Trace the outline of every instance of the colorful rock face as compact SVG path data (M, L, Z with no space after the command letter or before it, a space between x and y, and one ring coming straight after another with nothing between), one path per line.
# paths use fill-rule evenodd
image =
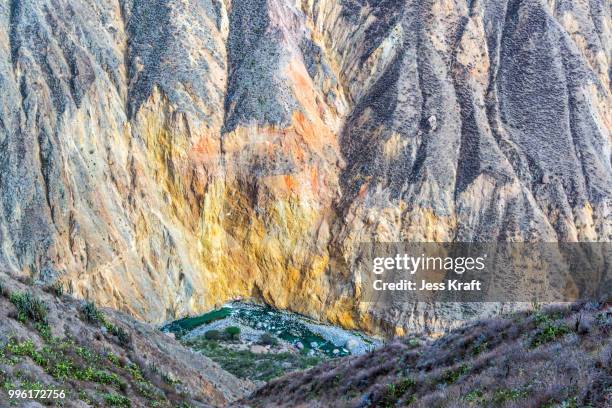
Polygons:
M15 0L0 4L0 264L3 268L67 282L73 293L157 322L205 310L238 297L252 298L350 328L402 333L405 327L442 326L446 311L424 305L373 314L356 303L359 288L351 269L361 241L609 241L612 236L612 205L610 56L612 52L610 10L605 1L415 1L331 0L149 1Z

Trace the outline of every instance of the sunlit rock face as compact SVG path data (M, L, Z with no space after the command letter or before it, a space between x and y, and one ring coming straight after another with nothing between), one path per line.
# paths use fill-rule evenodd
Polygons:
M6 0L0 4L0 263L7 270L33 273L44 280L61 279L76 294L156 322L209 308L232 298L249 297L345 326L386 332L443 327L450 312L423 304L372 314L357 303L358 286L351 270L360 241L610 241L612 237L612 205L610 57L612 53L611 11L605 1L497 0L493 1L243 0L140 0L124 1L46 0Z

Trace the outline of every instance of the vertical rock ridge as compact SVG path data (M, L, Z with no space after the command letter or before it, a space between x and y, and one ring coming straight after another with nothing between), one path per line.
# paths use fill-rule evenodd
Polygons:
M610 11L603 0L572 2L517 1L275 0L222 1L218 0L129 0L114 2L70 0L27 1L0 4L0 201L0 266L44 279L65 281L74 293L156 322L204 310L235 297L249 297L350 327L393 333L409 328L442 328L458 310L420 304L397 310L368 310L359 304L360 288L351 271L362 241L577 241L609 241L612 237L612 205L610 55L612 48Z

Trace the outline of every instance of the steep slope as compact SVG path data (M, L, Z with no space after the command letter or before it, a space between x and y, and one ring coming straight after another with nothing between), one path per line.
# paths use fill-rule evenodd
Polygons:
M419 305L376 317L359 306L352 265L359 256L358 243L376 241L609 241L612 237L612 204L610 55L612 51L610 9L603 0L545 2L540 0L452 1L333 0L293 2L278 0L219 1L143 0L88 1L80 0L16 0L0 2L0 238L0 264L8 270L30 273L46 281L64 280L72 293L155 322L202 310L236 297L255 297L267 303L347 326L390 333L408 328L443 327L448 317L431 305Z
M398 406L425 407L608 407L612 401L612 344L609 339L612 328L612 311L607 304L591 304L560 307L529 314L518 314L469 324L432 342L424 342L414 338L392 343L377 351L363 356L339 359L300 373L294 373L273 382L260 389L248 399L234 405L244 407L389 407Z
M249 394L254 388L252 383L236 378L205 357L184 348L175 340L153 328L117 312L96 309L94 305L84 303L62 294L58 286L44 288L39 285L23 284L4 274L0 274L1 295L0 342L0 406L17 406L19 399L9 399L9 390L52 389L63 392L65 397L45 400L35 398L37 402L59 406L129 406L136 407L221 406Z

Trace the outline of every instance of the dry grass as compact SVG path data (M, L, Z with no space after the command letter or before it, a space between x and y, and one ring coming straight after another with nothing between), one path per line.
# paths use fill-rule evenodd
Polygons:
M415 347L411 341L396 341L369 355L332 361L304 372L291 374L271 383L256 392L244 405L258 407L380 407L406 406L427 408L438 407L597 407L612 406L612 345L610 340L612 329L612 312L609 304L577 304L569 306L559 306L536 312L510 315L503 318L477 322L458 329L435 341Z

